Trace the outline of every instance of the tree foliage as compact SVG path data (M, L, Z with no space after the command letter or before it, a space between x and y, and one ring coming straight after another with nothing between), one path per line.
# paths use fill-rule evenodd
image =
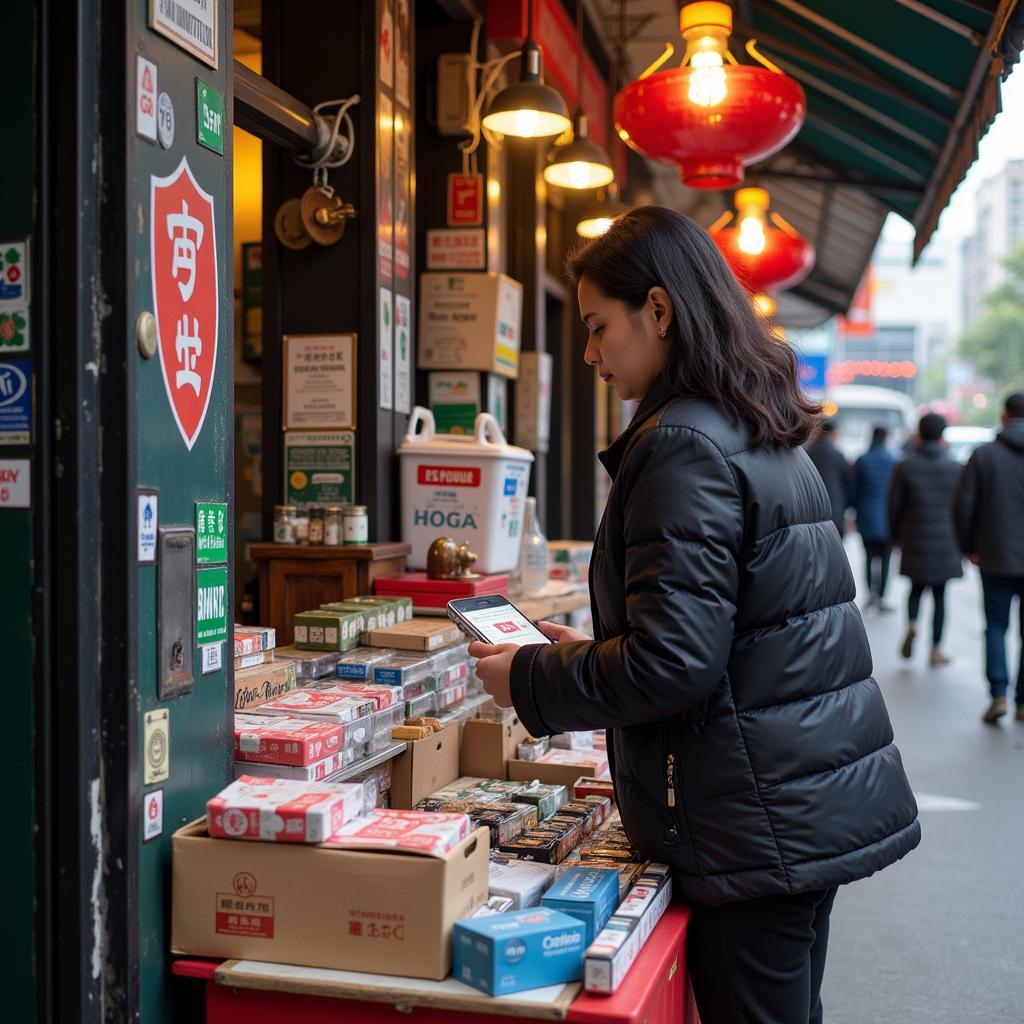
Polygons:
M978 375L992 380L999 389L1024 390L1024 243L1013 249L1004 262L1007 272L1006 280L983 297L984 313L969 326L960 339L959 348L961 356L973 364Z

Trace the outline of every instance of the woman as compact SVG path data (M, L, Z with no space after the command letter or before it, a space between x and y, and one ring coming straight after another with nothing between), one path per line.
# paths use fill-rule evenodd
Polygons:
M925 590L931 588L933 600L932 644L930 659L931 666L947 665L950 660L941 649L945 618L945 586L948 581L962 576L962 564L953 526L952 499L961 467L951 458L942 442L946 421L940 414L928 413L920 419L917 446L895 469L889 492L890 534L901 550L901 574L911 580L911 591L908 602L908 629L900 651L906 660L912 656L921 601Z
M677 893L694 906L689 964L702 1024L737 1021L787 1024L822 1020L819 996L832 902L838 885L868 876L906 854L920 842L916 809L877 684L847 562L822 482L802 449L819 412L797 389L793 351L773 340L707 234L678 212L648 206L634 210L569 259L589 335L585 358L622 399L643 399L628 429L599 457L613 480L590 567L595 638L545 622L552 646L471 645L479 676L499 706L512 706L533 735L606 727L621 821L645 855L673 866Z

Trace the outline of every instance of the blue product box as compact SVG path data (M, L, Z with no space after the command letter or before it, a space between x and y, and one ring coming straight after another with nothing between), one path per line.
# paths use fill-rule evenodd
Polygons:
M453 946L453 975L457 980L494 996L578 980L583 977L583 958L587 945L584 927L579 920L561 912L544 908L533 908L455 922Z
M586 941L589 946L617 908L619 896L619 872L615 869L580 866L567 869L560 878L542 897L541 906L563 912L583 922L586 928Z

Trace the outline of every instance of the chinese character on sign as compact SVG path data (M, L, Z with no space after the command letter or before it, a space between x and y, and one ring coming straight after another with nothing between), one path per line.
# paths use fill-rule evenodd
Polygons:
M176 279L183 301L188 302L191 298L195 283L197 249L203 244L204 228L201 221L189 215L187 203L183 200L180 213L168 215L166 219L168 236L172 239L173 249L172 276ZM182 270L188 275L184 282L178 277Z
M199 437L211 399L217 359L219 312L217 245L214 198L200 187L184 157L175 171L168 178L151 177L150 232L150 256L154 312L157 323L158 349L166 395L174 421L186 446L190 451Z

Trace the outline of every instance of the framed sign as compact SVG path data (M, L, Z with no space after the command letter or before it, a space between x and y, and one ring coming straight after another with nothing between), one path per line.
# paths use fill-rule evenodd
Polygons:
M205 0L149 0L149 27L201 61L216 69L219 62L218 41L218 3Z
M284 388L284 430L354 430L356 415L356 333L330 335L284 335L283 340Z

